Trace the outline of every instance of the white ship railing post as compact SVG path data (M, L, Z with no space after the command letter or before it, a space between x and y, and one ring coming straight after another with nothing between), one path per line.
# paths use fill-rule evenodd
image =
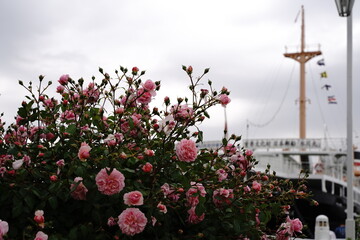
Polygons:
M353 167L354 163L353 150L353 144L352 133L353 129L352 98L352 18L351 11L355 0L335 0L339 15L343 17L347 17L347 122L347 186L347 207L346 232L346 238L349 239L355 240L355 232L354 209L353 179Z

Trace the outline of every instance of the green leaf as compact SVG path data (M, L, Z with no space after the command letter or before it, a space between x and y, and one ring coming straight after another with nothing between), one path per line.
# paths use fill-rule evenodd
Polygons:
M233 222L234 232L235 235L239 235L241 230L241 219L239 217L235 217Z
M204 115L208 118L210 118L210 116L207 111L204 111Z
M73 133L74 135L77 129L76 125L74 124L72 124L68 126L65 131L68 133L73 135Z
M198 133L198 141L201 142L203 141L203 133L204 132L200 131Z
M12 210L12 217L15 218L21 215L22 212L23 214L23 205L21 204L15 204L17 205L13 204L15 205Z
M50 205L53 209L56 209L58 205L58 202L56 197L53 196L49 198L48 201Z
M77 236L77 227L75 227L71 229L69 235L69 239L74 239L74 240L78 239Z
M23 107L22 107L20 108L19 108L17 112L20 117L25 118L26 118L27 114L27 110Z
M35 201L33 197L31 196L33 195L28 195L26 196L25 196L24 200L28 207L31 209L34 207L35 203Z

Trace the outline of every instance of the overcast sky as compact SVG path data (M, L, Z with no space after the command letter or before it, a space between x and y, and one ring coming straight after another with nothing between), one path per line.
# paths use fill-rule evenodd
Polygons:
M210 79L219 90L223 85L230 90L232 102L227 107L229 132L251 138L299 137L298 121L299 67L296 62L283 56L286 45L289 53L295 51L300 43L300 20L294 21L302 5L305 9L306 41L309 50L317 50L320 43L323 55L313 59L306 65L307 77L307 97L311 103L307 107L307 137L323 137L326 124L329 137L346 137L346 19L338 16L334 0L266 0L250 1L228 0L221 1L201 0L170 1L166 0L134 0L130 1L110 0L43 1L39 0L0 0L0 111L5 113L5 119L8 123L15 116L17 108L24 98L25 92L18 84L18 80L35 82L40 74L56 83L61 74L69 74L75 79L82 77L88 80L94 75L99 79L98 66L111 74L121 65L129 68L136 66L147 72L145 78L162 82L162 88L156 97L160 102L166 94L173 100L188 94L186 86L190 84L180 65L193 65L195 75L200 75L207 66L211 69L205 80ZM360 43L360 3L356 1L353 9L354 105L354 136L360 135ZM224 121L223 110L220 106L210 111L211 119L202 124L206 140L219 140L222 136ZM327 98L334 95L338 104L328 104ZM321 67L315 63L323 57L326 65ZM328 78L320 78L320 72L328 73ZM333 86L327 91L321 87L326 84ZM246 127L248 121L254 123Z

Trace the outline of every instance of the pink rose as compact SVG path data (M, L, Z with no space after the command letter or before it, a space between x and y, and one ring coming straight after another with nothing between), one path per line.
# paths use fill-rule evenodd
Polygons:
M300 234L303 227L303 225L301 221L297 218L292 220L288 217L287 218L287 223L288 221L291 225L291 230L295 232L300 232Z
M0 220L0 240L2 240L4 235L6 235L9 229L8 223L5 221Z
M60 85L56 88L56 92L61 93L63 93L65 89L65 87L61 85Z
M190 120L193 116L194 111L193 110L191 107L187 107L189 106L185 104L183 105L175 105L171 107L171 112L174 116L175 119L180 121L183 120Z
M109 227L114 226L117 224L115 219L113 217L109 217L107 223L107 224Z
M44 228L45 224L44 223L45 220L43 214L44 216L44 211L42 210L39 210L35 211L34 221L42 228Z
M197 149L194 141L186 139L182 139L176 146L176 154L179 160L181 161L188 162L194 162L197 156Z
M179 193L175 193L175 189L172 187L170 187L168 183L166 183L161 186L161 189L164 194L164 198L167 198L175 202L179 200L180 196L180 194Z
M282 223L276 233L276 240L289 240L293 233L291 230L291 224L288 222L284 223Z
M196 224L199 223L204 220L205 214L204 212L201 216L199 216L197 215L195 209L197 208L195 206L191 207L188 211L188 213L189 215L187 221L192 224Z
M133 192L125 193L123 197L124 201L125 204L129 206L134 205L134 206L138 206L143 205L143 196L141 192L137 191L131 191Z
M49 177L52 182L56 182L58 179L59 178L55 175L52 175Z
M38 231L36 235L34 240L47 240L48 239L48 235L42 232L43 231Z
M109 168L105 169L106 168L102 168L95 178L98 189L100 192L106 195L112 195L118 193L124 188L125 184L125 178L123 174L114 168L111 173L108 176L107 170L109 170Z
M65 163L64 159L61 159L57 161L56 164L58 167L62 167L66 164Z
M219 207L220 206L223 204L230 204L232 199L234 198L233 189L227 189L222 188L214 190L213 195L213 201L215 205Z
M144 154L147 156L154 156L155 154L155 152L153 150L145 148L144 150Z
M86 159L90 157L90 152L91 148L87 143L83 142L81 145L81 147L79 149L78 156L81 161L86 161Z
M61 85L66 85L67 84L69 79L69 75L67 73L66 75L62 75L58 81Z
M136 101L139 103L143 104L147 104L151 102L152 98L153 95L149 92L148 92L142 88L141 88L137 91L137 95L138 97Z
M159 210L161 212L166 214L167 213L167 209L166 205L165 205L160 202L157 206L157 207Z
M79 200L86 200L86 194L88 191L88 190L82 181L84 179L80 177L77 177L74 179L74 183L70 185L71 195L74 199Z
M148 173L152 171L153 167L151 163L147 162L146 162L145 166L144 164L142 168L143 172L144 172Z
M151 91L155 90L156 86L154 82L152 80L148 80L143 84L143 88L147 91Z
M249 149L247 149L245 153L246 156L251 156L253 153L253 151Z
M144 230L147 223L147 219L144 214L139 209L135 208L128 208L122 212L118 217L118 224L122 232L123 233L130 236L140 233Z
M216 172L216 173L218 176L218 181L221 182L226 179L228 175L226 171L223 169L218 169Z
M261 190L261 183L256 182L258 181L253 181L252 185L252 189L253 189L258 192L259 191Z
M223 94L222 94L218 96L218 98L220 102L223 107L227 107L225 106L232 101L231 100L228 96L229 95Z
M204 197L205 197L206 193L205 189L201 183L199 183L191 182L191 186L192 185L186 193L187 203L190 206L196 206L199 202L199 196Z

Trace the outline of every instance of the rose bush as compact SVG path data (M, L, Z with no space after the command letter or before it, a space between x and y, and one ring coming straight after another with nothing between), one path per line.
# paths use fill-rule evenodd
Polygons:
M0 239L190 239L267 239L275 236L279 239L286 239L301 232L302 224L296 219L290 219L287 213L288 207L297 198L305 198L305 186L300 179L297 185L289 181L278 179L270 167L264 172L254 172L256 161L251 151L241 148L240 137L233 135L228 139L222 139L223 146L217 149L202 148L203 133L198 125L209 116L208 109L216 105L226 106L230 102L229 91L224 87L217 93L209 80L207 87L201 82L208 69L198 78L193 78L193 67L182 67L190 79L191 97L178 98L173 102L165 96L162 109L149 106L161 85L151 80L142 81L145 72L135 67L130 71L120 66L120 71L115 71L115 78L100 69L103 78L98 82L93 78L87 85L83 79L76 81L67 75L60 76L56 90L59 97L47 95L51 82L45 84L44 77L40 76L38 85L19 83L30 92L18 110L15 122L7 127L0 121L0 220Z

